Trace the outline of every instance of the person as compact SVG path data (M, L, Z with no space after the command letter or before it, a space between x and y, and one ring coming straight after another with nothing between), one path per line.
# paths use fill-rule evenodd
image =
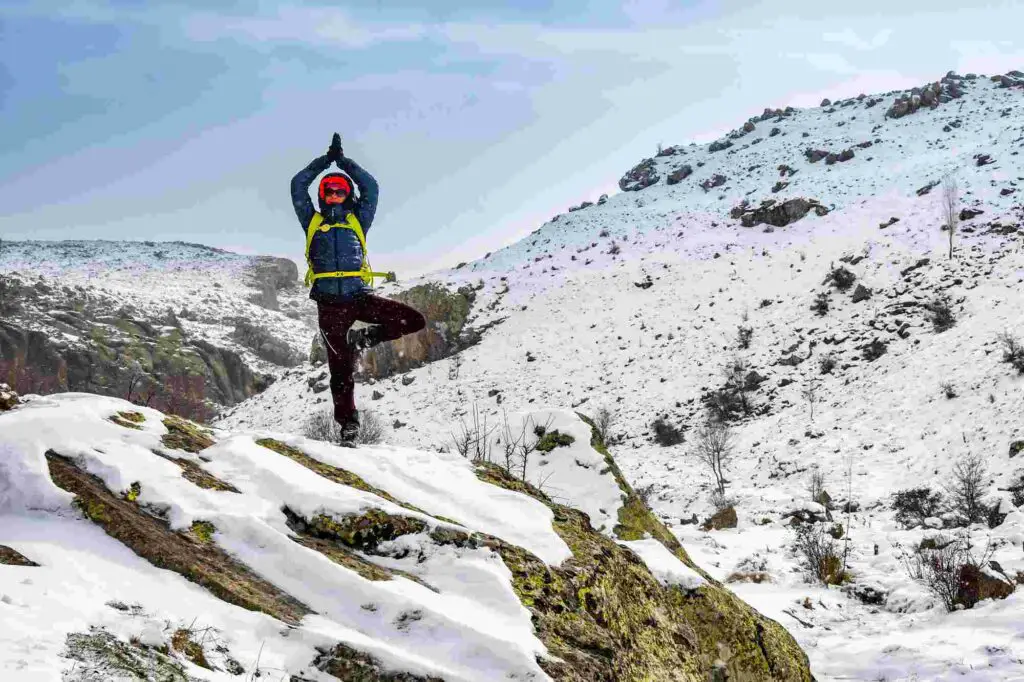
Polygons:
M370 290L374 276L366 260L365 237L373 223L377 207L379 190L377 180L353 160L344 155L339 135L335 133L327 153L316 158L294 176L291 182L291 196L296 215L306 238L306 251L309 268L306 278L310 298L317 302L319 330L327 352L335 419L341 428L341 441L345 444L353 444L359 432L359 416L355 405L353 372L360 352L383 342L396 339L425 328L425 318L417 310L400 302L373 295ZM344 173L329 173L320 180L318 191L318 211L314 209L309 190L316 177L333 163ZM352 328L355 321L370 323L370 327ZM358 189L358 198L354 193L353 183Z

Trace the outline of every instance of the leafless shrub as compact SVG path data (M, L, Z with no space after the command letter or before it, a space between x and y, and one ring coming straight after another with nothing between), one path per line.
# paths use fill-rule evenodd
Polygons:
M738 328L737 339L737 344L740 349L749 349L753 333L753 327L742 325Z
M1003 356L1002 361L1010 364L1017 370L1019 374L1024 374L1024 348L1018 340L1008 332L1002 332L997 337L997 341L1003 345Z
M716 512L720 512L730 507L734 507L737 501L734 497L728 496L717 488L714 488L709 495L709 500L713 508Z
M985 494L984 481L987 472L984 459L981 455L974 453L968 453L960 458L955 462L948 481L945 488L950 504L951 511L955 512L965 524L977 523L985 520L988 514L988 508L982 501Z
M822 494L824 490L825 479L824 475L819 468L815 467L812 471L807 483L807 490L812 501L817 502L822 498Z
M819 316L824 316L829 312L830 302L830 295L826 290L817 294L811 306L811 310Z
M979 573L990 561L995 549L990 537L979 555L975 555L969 534L964 533L956 537L938 536L925 540L920 546L909 552L897 545L901 560L908 574L912 579L922 582L934 596L940 600L947 611L951 612L960 607L970 608L977 602L979 595L964 589L963 572L967 567Z
M609 444L611 435L610 431L615 421L615 415L608 407L600 407L594 413L591 419L596 429L601 442L605 444Z
M945 296L940 296L925 306L932 314L931 322L936 333L941 333L951 328L955 323L955 319L950 300Z
M835 356L830 354L821 357L819 361L819 370L821 374L831 374L837 364Z
M341 425L336 422L332 412L328 410L322 410L312 413L304 424L302 432L305 437L333 444L338 444L342 442L341 431ZM381 419L372 411L359 411L359 428L356 438L356 442L362 444L376 444L381 441L385 432L385 426Z
M951 260L953 256L953 248L954 238L957 228L959 216L959 205L958 188L957 181L952 174L944 176L943 181L941 199L941 205L942 217L948 231L949 245L949 259Z
M651 427L654 432L654 441L661 446L666 447L681 444L684 439L682 429L669 422L665 416L658 416L652 423Z
M643 504L644 506L649 508L649 502L651 497L657 489L657 484L652 483L634 489L637 496Z
M801 565L804 571L825 585L837 585L847 580L848 576L843 568L843 560L835 540L822 525L802 523L792 527L795 535L793 549L801 560Z
M940 387L943 392L944 396L948 399L952 399L957 397L956 390L952 382L948 381L944 381L940 383Z
M607 253L614 256L620 253L621 249L620 245L616 242L612 241L608 249Z
M481 417L478 406L474 404L472 415L472 421L468 424L460 417L459 431L450 433L454 450L463 456L476 462L491 462L491 436L497 425L488 426L486 414Z
M820 380L817 375L809 374L805 378L805 382L804 387L801 392L803 397L807 400L810 412L810 419L813 423L814 417L814 407L818 399L818 389Z
M718 493L724 495L726 482L725 475L725 470L734 452L734 442L732 433L728 425L722 422L708 420L697 431L692 454L709 469L715 482Z
M525 482L531 456L537 451L540 440L547 431L552 421L552 417L543 425L537 425L530 416L523 421L519 428L513 428L508 418L507 413L503 413L503 421L502 430L495 442L502 447L503 460L499 464L511 475L516 476Z

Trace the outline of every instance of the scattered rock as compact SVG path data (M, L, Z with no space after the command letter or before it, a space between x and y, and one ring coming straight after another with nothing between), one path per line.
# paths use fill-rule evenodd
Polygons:
M818 149L808 148L804 153L805 156L810 163L815 163L820 160L828 157L829 153L828 151Z
M852 296L852 302L857 303L869 299L871 296L872 291L862 284L858 284Z
M710 144L707 151L714 153L713 152L721 151L729 148L733 146L733 141L726 139L728 140L722 140L716 141Z
M990 155L986 154L977 154L973 157L975 160L976 166L980 167L994 163L994 159L992 159Z
M984 213L982 209L965 208L960 211L959 218L962 221L973 219L975 217Z
M1024 440L1018 440L1012 442L1009 447L1009 457L1013 458L1022 452L1024 452Z
M374 400L379 400L383 398L384 394L378 390L374 389L371 395L371 399Z
M955 603L960 604L967 608L971 608L980 601L986 599L1004 599L1014 592L1014 585L1002 579L989 574L979 567L967 563L961 568L958 583Z
M772 127L769 133L769 137L773 137L778 135L782 131L777 127Z
M928 183L928 184L916 190L916 194L919 196L923 196L927 194L935 187L940 183L936 180Z
M8 411L18 405L20 401L18 394L14 391L6 384L0 383L0 412Z
M6 565L30 567L36 567L40 565L28 559L23 555L17 551L4 545L0 545L0 565Z
M407 386L411 384L415 381L415 376L406 374L401 378L401 382L403 386Z
M879 224L879 229L885 229L899 221L899 217L891 217L888 221Z
M820 105L821 107L830 106L832 103L830 99L826 98L825 98L821 101Z

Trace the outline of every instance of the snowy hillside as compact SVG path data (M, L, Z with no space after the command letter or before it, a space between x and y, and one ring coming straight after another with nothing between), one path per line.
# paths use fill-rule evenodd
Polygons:
M1002 523L971 526L970 535L982 548L991 540L994 560L1010 581L1024 569L1024 513L1015 507L1024 488L1024 462L1010 445L1024 439L1023 378L1004 357L1000 333L1024 340L1024 220L1020 184L1024 179L1024 79L1010 73L1001 81L947 77L940 85L945 101L896 118L886 115L898 93L878 94L805 110L774 112L729 140L733 145L679 145L638 166L623 185L653 184L559 216L519 242L457 270L433 276L453 286L483 282L475 307L478 323L505 318L480 343L451 359L357 389L357 404L391 426L384 440L393 445L453 449L453 435L472 423L474 408L493 425L509 412L552 407L594 414L601 407L613 411L616 455L624 474L713 577L763 573L762 582L734 582L733 590L790 630L808 653L818 680L1024 680L1024 592L948 614L920 582L910 578L900 556L941 531L896 523L891 495L919 485L942 491L958 458L969 452L985 458L984 497ZM752 413L734 423L735 456L725 474L739 521L735 529L708 532L689 522L712 514L710 478L692 455L695 431L706 417L702 399L724 386L723 368L736 358L746 363ZM836 507L829 514L849 527L849 581L841 587L810 583L792 547L791 512L825 515L806 488L816 470ZM329 398L315 391L327 368L302 366L228 414L220 426L299 432L312 411L325 408ZM941 207L943 175L957 178L961 218L950 261ZM780 203L808 199L803 217L779 226L758 222ZM555 495L573 489L571 475L548 475L538 462L527 475ZM652 423L659 416L684 433L681 445L655 444ZM936 332L934 305L945 297L956 322ZM849 291L834 287L827 276L840 265L856 277ZM751 328L749 348L738 343L740 327ZM828 301L824 315L811 310L818 300ZM953 82L963 96L945 98Z
M244 256L200 245L177 242L116 242L102 241L14 242L7 240L0 243L0 274L16 277L26 286L71 287L130 312L135 318L166 321L171 314L186 335L237 351L252 368L276 374L281 368L230 337L236 318L257 320L297 354L306 355L315 330L315 307L298 281L296 265L282 259ZM52 331L44 316L28 314L27 327ZM266 287L268 276L277 287L270 303L261 296L261 289Z
M560 486L558 503L493 467L477 466L461 456L393 446L340 448L290 434L213 431L118 399L71 393L18 401L0 387L0 614L0 665L7 679L80 681L103 679L231 680L235 679L460 681L509 680L706 680L714 667L737 679L810 680L805 659L781 627L757 615L701 572L660 525L646 525L659 539L635 537L641 525L653 522L601 451L591 446L592 430L569 410L520 416L547 425L559 442L544 453L547 466L574 487ZM594 532L584 516L564 505L579 504L605 532Z

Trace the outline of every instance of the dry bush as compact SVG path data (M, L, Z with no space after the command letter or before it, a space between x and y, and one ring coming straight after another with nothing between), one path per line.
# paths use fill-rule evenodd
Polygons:
M1003 332L997 336L997 341L1003 345L1003 356L1002 361L1010 364L1017 370L1019 374L1024 374L1024 348L1018 340L1008 332Z
M684 441L682 430L678 427L672 424L663 416L658 416L652 423L651 427L654 432L654 441L658 444L664 447L677 445Z
M941 205L942 217L948 231L949 245L949 259L953 258L953 250L954 236L957 230L959 215L959 205L958 186L955 177L951 175L947 175L943 179L941 198Z
M811 576L826 585L836 585L846 582L849 578L844 569L844 561L836 542L821 524L800 523L792 527L795 534L793 549L801 560L801 567Z
M726 482L725 475L725 469L734 453L734 444L732 432L726 423L708 420L697 431L692 454L709 469L715 482L718 493L724 495Z
M481 417L478 406L474 404L471 420L468 424L460 417L459 431L450 433L454 449L464 457L475 462L491 462L491 436L497 425L488 426L486 414Z
M965 589L964 570L969 568L978 575L989 562L995 550L990 537L980 555L976 555L968 533L956 537L936 536L912 552L902 551L900 557L910 577L925 584L929 591L940 600L947 611L952 612L960 607L969 608L974 606L979 596ZM1013 587L1011 582L1008 587L1011 592Z
M811 501L818 502L823 496L825 479L824 475L819 468L815 467L810 476L807 483L807 488Z
M342 441L341 432L341 425L336 422L331 411L323 410L312 413L303 426L303 435L308 438L339 445ZM381 441L385 432L385 426L381 419L372 411L359 411L359 429L355 441L360 444L377 444Z
M608 407L601 407L596 410L591 419L596 429L601 442L607 445L610 443L611 434L610 432L615 422L615 415Z
M975 453L968 453L960 458L955 462L948 481L944 486L949 500L950 510L957 514L965 525L981 522L987 518L989 511L988 507L982 501L985 494L984 480L987 474L984 458L980 455Z
M907 529L918 525L923 526L928 518L936 517L944 512L944 500L942 494L927 487L920 487L911 489L900 490L893 494L892 508L895 512L895 521Z

